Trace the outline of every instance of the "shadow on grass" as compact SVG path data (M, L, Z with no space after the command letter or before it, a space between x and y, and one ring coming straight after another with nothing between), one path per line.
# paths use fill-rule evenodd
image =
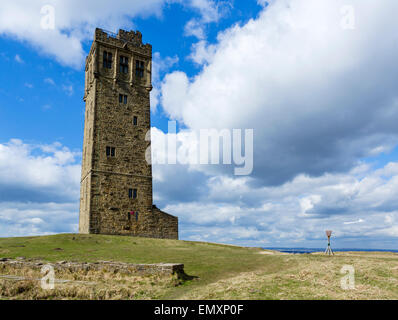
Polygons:
M178 274L178 279L185 281L189 281L197 279L199 279L199 277L197 276L188 275L184 272L182 272Z

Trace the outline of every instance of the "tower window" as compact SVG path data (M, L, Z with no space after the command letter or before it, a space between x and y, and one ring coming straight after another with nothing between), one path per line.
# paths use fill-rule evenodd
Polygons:
M135 73L137 78L143 78L144 76L144 62L139 60L136 60L136 69Z
M119 103L127 104L127 95L119 94Z
M136 199L137 197L137 189L129 189L129 198L132 199Z
M120 72L126 74L128 73L128 58L123 56L120 56Z
M112 53L105 51L103 53L103 67L106 68L111 69L112 67Z
M106 147L106 153L107 157L115 157L115 148L113 147Z
M133 125L136 126L138 125L138 118L139 117L135 116L133 118Z

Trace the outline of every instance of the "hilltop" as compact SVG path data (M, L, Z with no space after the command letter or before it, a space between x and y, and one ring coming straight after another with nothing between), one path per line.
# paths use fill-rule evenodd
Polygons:
M111 261L146 264L151 263L184 263L187 279L168 278L157 276L125 276L92 272L77 274L56 274L57 278L87 281L96 284L86 285L57 287L54 293L42 292L35 281L22 281L18 282L0 279L0 298L17 298L58 298L79 299L83 298L102 299L398 299L398 255L393 253L337 253L333 258L317 254L293 255L253 248L240 247L211 243L96 235L61 234L52 236L15 238L0 238L0 257L35 259L51 262L64 261L84 262ZM343 290L340 286L340 281L343 275L339 272L344 265L352 265L355 269L356 290ZM32 279L41 275L25 269L22 274ZM22 275L16 270L2 269L0 274Z

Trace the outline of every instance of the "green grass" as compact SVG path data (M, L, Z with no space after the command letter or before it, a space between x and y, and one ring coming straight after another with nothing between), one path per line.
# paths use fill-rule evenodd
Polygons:
M62 260L74 261L93 262L101 260L117 261L135 263L184 263L186 273L205 278L209 276L216 278L222 274L240 272L246 270L252 270L264 260L264 256L253 256L253 253L262 250L255 248L251 249L224 245L196 242L124 237L117 236L61 234L53 236L0 239L0 256L12 258L20 257L33 258L39 258L49 262L54 262Z
M116 236L94 235L61 234L53 236L17 238L10 238L0 239L0 256L11 258L21 257L42 259L49 262L53 262L65 260L71 261L95 262L100 260L136 263L184 263L186 275L194 276L196 280L186 282L181 286L169 292L171 299L188 290L191 285L202 285L233 276L242 272L255 270L264 265L264 256L255 254L262 249L254 248L246 248L198 242L124 237ZM278 271L278 259L275 259L275 263L268 263L267 266L270 272Z
M187 274L195 279L183 282L178 286L165 287L157 293L156 298L177 299L292 299L351 299L398 298L397 278L398 274L398 256L393 254L348 254L340 253L333 257L328 257L321 255L308 255L258 254L263 251L259 248L245 248L211 243L95 235L60 234L52 236L16 238L0 238L0 257L16 258L20 257L35 258L50 262L65 260L70 261L95 262L100 260L136 263L183 263ZM340 269L345 264L352 264L356 269L356 278L359 289L348 293L340 288Z

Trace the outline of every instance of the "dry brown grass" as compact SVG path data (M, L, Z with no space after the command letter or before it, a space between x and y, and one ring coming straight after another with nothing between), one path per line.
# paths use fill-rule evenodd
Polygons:
M45 290L41 288L41 284L39 280L43 276L39 270L25 269L16 269L8 267L2 267L0 271L0 275L9 275L22 277L27 280L12 280L0 278L0 299L46 300L51 299L104 300L115 300L156 299L164 293L168 289L176 286L180 284L180 280L173 276L162 276L158 275L144 276L139 276L125 275L117 273L94 271L81 271L72 273L68 271L56 271L56 280L69 280L72 282L62 283L56 282L54 290Z
M261 267L256 272L245 272L233 277L217 281L206 286L195 288L181 296L180 299L312 299L354 300L379 299L398 299L398 255L391 253L338 253L333 257L327 257L323 255L279 255L285 264L291 264L288 268L272 273L264 272ZM355 290L345 290L341 288L340 281L343 276L340 271L344 265L352 265L355 270Z

